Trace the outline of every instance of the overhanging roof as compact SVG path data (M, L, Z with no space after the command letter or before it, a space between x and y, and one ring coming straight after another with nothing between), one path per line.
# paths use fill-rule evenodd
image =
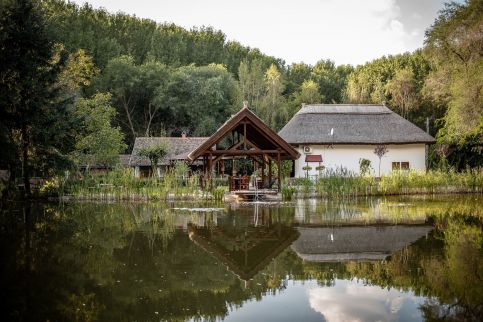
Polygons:
M219 143L226 135L233 131L243 133L243 127L246 126L247 139L251 142L257 145L263 150L279 151L282 159L296 159L301 155L293 147L282 138L246 107L244 107L224 123L213 135L197 148L188 155L188 159L193 161L210 152L212 147Z
M303 106L282 129L279 133L281 137L291 144L297 145L305 144L399 144L435 143L435 139L417 126L392 111L384 105L356 104L313 104Z

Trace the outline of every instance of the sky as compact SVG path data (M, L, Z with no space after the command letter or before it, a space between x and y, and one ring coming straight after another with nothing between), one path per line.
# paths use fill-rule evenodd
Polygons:
M314 65L319 59L332 59L337 65L344 64L358 65L385 55L396 54L414 50L423 46L425 30L434 22L439 10L443 8L445 0L238 0L87 0L95 8L103 7L113 13L120 11L143 18L150 18L160 23L171 22L188 29L203 26L211 26L224 32L229 40L235 40L246 46L260 49L263 53L283 59L288 64L303 62ZM80 5L86 0L73 0Z

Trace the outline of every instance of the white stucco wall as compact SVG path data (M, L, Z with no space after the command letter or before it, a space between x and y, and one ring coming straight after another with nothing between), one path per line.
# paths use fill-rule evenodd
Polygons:
M322 164L327 169L334 169L342 167L357 174L360 172L359 164L359 159L363 158L370 160L374 175L378 176L379 159L374 153L375 145L336 145L329 147L326 145L311 145L312 150L312 154L321 154L323 160ZM381 158L381 175L387 174L392 171L392 162L409 162L409 166L411 170L426 170L425 153L425 144L408 144L406 145L387 145L388 152ZM305 177L306 173L302 168L306 165L305 158L306 155L303 150L303 146L299 146L297 149L301 155L299 159L295 161L295 177ZM309 176L315 176L318 172L315 168L319 163L308 163L313 168L309 172Z

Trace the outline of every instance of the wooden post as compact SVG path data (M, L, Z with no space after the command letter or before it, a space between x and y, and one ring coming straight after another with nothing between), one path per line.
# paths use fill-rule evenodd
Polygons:
M278 177L278 191L280 194L281 190L281 167L280 152L278 152L277 155L277 161Z
M272 186L272 168L271 161L272 160L268 159L269 164L268 165L268 169L269 173L268 174L269 188L273 187Z
M208 157L208 177L210 181L209 180L210 184L210 189L214 188L213 187L212 182L213 184L212 177L212 154L210 153Z
M262 189L265 188L265 170L264 172L265 168L265 155L262 155L262 163L261 167L262 171Z

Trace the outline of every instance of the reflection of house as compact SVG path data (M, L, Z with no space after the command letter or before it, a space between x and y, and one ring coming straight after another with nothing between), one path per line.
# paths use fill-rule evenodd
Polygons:
M297 253L299 257L305 261L318 262L353 261L376 260L382 260L393 253L414 242L429 233L433 228L432 226L411 226L373 226L329 227L317 228L299 227L300 237L292 245L293 250Z
M136 137L130 161L130 166L135 168L135 176L140 177L145 177L150 176L151 170L151 164L149 158L139 156L139 151L142 149L159 145L164 143L167 147L168 155L158 162L158 170L159 174L165 171L166 167L173 164L178 161L185 161L189 153L197 148L209 138L205 137L188 137L184 135L180 137ZM196 168L196 163L191 166Z
M270 225L256 226L249 226L244 229L237 230L225 229L221 226L206 227L201 227L194 225L189 225L188 228L190 238L205 251L227 266L228 269L234 273L241 279L247 281L263 269L277 256L293 242L299 235L298 231L292 227L282 225L281 223L275 223Z
M318 162L312 162L305 155L314 155L321 156L324 166L328 169L344 168L355 173L360 172L359 159L370 159L373 169L378 169L379 159L374 153L376 145L386 145L388 152L381 158L381 174L385 174L395 169L408 169L425 170L425 145L436 142L433 138L418 127L392 111L384 105L313 104L303 106L279 133L282 138L297 148L302 155L295 163L295 177L302 177L306 175L303 167L311 168L308 175L317 175Z

